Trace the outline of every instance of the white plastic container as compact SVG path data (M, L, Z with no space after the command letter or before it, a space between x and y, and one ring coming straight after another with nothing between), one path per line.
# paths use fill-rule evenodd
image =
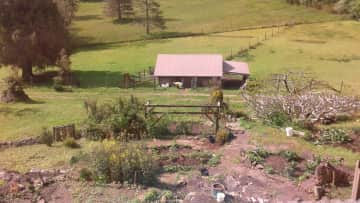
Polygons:
M219 192L218 194L217 192L217 199L216 197L217 202L221 203L225 201L225 196L227 196L223 193Z
M294 133L294 131L292 127L288 127L284 130L286 131L286 135L289 137L292 137Z

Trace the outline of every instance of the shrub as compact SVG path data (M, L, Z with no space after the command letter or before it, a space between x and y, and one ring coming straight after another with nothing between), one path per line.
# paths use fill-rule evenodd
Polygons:
M47 128L43 128L43 129L40 135L39 140L40 143L45 144L50 147L51 147L54 141L53 135L52 134Z
M223 92L220 88L214 88L211 93L211 99L210 97L211 101L210 100L211 104L216 105L217 105L219 101L222 105L224 97Z
M221 144L225 144L227 142L231 141L232 138L233 140L233 134L227 130L225 129L220 129L217 133L215 138L217 143Z
M79 177L80 175L80 180L83 181L91 181L92 179L92 173L89 169L85 168L83 168L80 170L80 174Z
M321 144L319 145L328 144L342 144L346 143L351 142L352 139L350 138L344 130L335 128L331 128L323 131L315 142L315 144Z
M162 191L161 197L163 197L168 201L174 199L175 196L174 196L173 192L172 192L168 190L167 190L163 192Z
M80 146L76 141L74 138L68 137L63 141L64 146L68 147L69 148L75 149L76 148L80 148Z
M169 123L167 120L163 120L155 124L154 121L150 120L147 124L148 127L147 127L149 135L152 137L157 138L164 138L170 135L171 133L168 127Z
M278 111L274 111L276 112L272 112L268 117L268 121L269 119L270 124L278 127L283 127L291 121L291 119L288 115L283 112Z
M179 122L179 123L176 127L176 134L183 135L188 135L192 133L189 125L187 124L189 123L183 122Z
M145 192L144 198L144 202L155 202L159 199L160 195L156 190L153 189L151 190L146 193Z
M144 105L135 97L132 96L128 99L119 98L115 103L111 104L106 104L100 105L95 101L85 101L85 107L88 113L88 118L85 123L85 131L94 130L94 128L96 133L94 133L95 139L110 137L115 138L119 140L125 141L134 140L134 139L138 140L149 134L147 133L147 124L144 118Z
M295 153L297 152L287 151L287 150L285 151L280 151L279 155L285 159L289 162L297 161L299 160L299 156Z
M246 156L247 159L254 165L260 164L264 162L266 158L270 156L272 154L266 151L266 150L261 148L257 148L257 149L251 151L247 151Z
M115 181L123 182L147 184L151 183L155 181L155 176L158 169L157 164L154 159L152 154L147 150L146 146L141 144L135 143L121 143L114 141L104 141L98 145L94 148L90 158L93 164L92 168L97 181L100 182L106 182L104 183Z

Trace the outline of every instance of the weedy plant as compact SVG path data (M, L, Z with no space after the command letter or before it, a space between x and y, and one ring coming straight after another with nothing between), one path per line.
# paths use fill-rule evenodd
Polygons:
M255 165L263 163L267 157L268 157L272 154L271 153L266 151L265 149L261 148L257 148L257 149L249 151L246 152L246 158L250 161L252 165Z
M108 183L113 181L134 183L135 184L148 184L156 182L156 175L158 171L158 166L156 161L152 154L147 150L146 146L141 144L135 143L123 143L112 140L110 141L104 141L100 144L99 144L94 148L90 159L93 164L92 168L95 177L98 182Z

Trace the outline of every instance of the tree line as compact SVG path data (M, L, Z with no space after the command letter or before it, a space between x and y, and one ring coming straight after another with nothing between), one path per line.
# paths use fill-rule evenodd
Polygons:
M333 12L341 14L350 14L352 18L356 19L360 19L360 0L286 0L287 3L298 5L303 5L308 7L312 7L320 9L326 7L330 8Z

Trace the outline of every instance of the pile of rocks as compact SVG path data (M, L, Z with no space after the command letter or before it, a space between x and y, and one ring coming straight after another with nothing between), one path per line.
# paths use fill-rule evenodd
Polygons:
M19 173L14 171L0 171L0 199L11 200L15 197L20 197L23 199L27 199L31 201L39 201L38 192L44 187L58 181L64 181L66 177L67 171L65 170L32 170L24 174Z
M38 138L28 138L26 139L25 139L17 141L0 142L0 149L14 147L20 147L25 146L38 144L40 143Z

